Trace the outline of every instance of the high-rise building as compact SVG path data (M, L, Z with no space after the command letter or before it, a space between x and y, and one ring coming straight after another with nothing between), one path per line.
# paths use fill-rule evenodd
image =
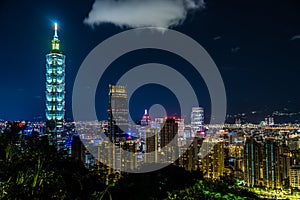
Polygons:
M142 117L141 122L141 126L147 126L151 125L151 120L149 115L147 109L145 109L145 112L143 116Z
M181 152L181 155L179 159L179 166L185 168L185 170L190 171L195 171L200 170L200 161L198 157L198 152L199 152L203 142L204 138L187 138L187 140L192 144L187 148L183 147L179 147Z
M183 139L184 137L184 133L185 123L183 118L175 118L175 120L178 125L178 138Z
M46 117L47 133L49 137L49 141L54 144L59 143L61 139L61 135L64 129L63 124L64 126L65 106L65 55L63 55L60 49L60 41L58 38L57 32L58 28L55 22L55 30L53 39L51 43L52 45L51 52L46 55L46 113Z
M127 131L129 126L128 119L128 107L127 90L126 86L120 85L109 85L109 110L108 108L109 114L109 124L108 122L109 136L110 140L114 142L116 141L119 135Z
M179 156L178 139L177 132L178 134L178 125L175 120L176 119L170 118L166 118L162 127L160 131L160 149L161 147L160 161L164 163L173 163L178 157Z
M194 107L192 108L191 117L191 125L192 133L195 135L193 136L197 136L197 132L198 133L202 131L204 131L204 109L201 107Z
M200 168L203 173L204 177L209 178L218 178L223 175L224 171L224 143L223 139L210 137L207 137L203 142L200 150L198 155L200 156Z
M150 128L146 130L145 131L145 147L146 145L144 157L145 163L157 163L158 161L158 129L156 128Z
M253 187L254 186L260 186L270 188L281 188L288 176L289 172L289 155L288 150L285 145L280 142L280 141L273 138L263 138L262 141L259 135L258 137L250 137L246 138L244 153L244 162L245 168L244 176L245 174L244 180L247 186Z
M231 167L233 167L233 173L235 177L239 179L243 179L244 176L243 171L244 167L243 163L244 159L244 144L242 143L232 143L234 144L229 144L228 149L229 163L232 163Z

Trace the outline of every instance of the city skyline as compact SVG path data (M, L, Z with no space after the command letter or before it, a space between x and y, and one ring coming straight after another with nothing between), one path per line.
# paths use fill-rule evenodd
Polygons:
M296 11L299 6L295 1L289 1L279 5L267 1L256 7L255 2L242 4L236 1L232 1L225 3L216 0L206 2L205 8L188 15L185 21L174 29L188 35L204 46L216 63L224 80L228 102L228 113L260 111L269 116L273 111L286 109L292 112L298 112L299 102L300 97L297 93L297 80L300 62L296 55L300 48L298 36L300 32L296 19L298 15ZM62 50L67 55L66 82L66 119L72 119L71 104L72 87L77 71L86 55L99 43L110 36L128 29L105 23L92 29L83 22L90 12L93 2L91 1L84 4L67 2L56 4L57 8L53 9L54 2L32 2L36 7L25 3L12 14L13 2L4 2L1 7L1 19L5 28L0 34L2 38L8 38L2 42L5 47L1 49L2 62L0 68L3 72L0 76L1 90L7 96L0 101L0 118L11 120L24 119L32 120L43 116L44 106L44 70L45 63L44 56L50 49L49 42L53 33L51 27L56 19L61 29L59 31L60 37L63 41ZM100 83L96 98L101 99L96 106L99 113L99 119L107 118L108 85L116 82L118 77L132 66L151 61L164 63L181 70L186 65L184 61L164 52L143 51L130 53L114 62L108 73L117 72L116 76ZM164 94L166 98L172 98L172 93L154 85L144 87L134 94L129 104L129 108L135 105L136 109L129 109L132 115L138 118L142 116L144 109L161 100L152 97L147 99L142 97L151 90L157 90L159 94ZM200 103L205 109L209 116L210 110L209 95L201 77L188 77L201 99ZM184 75L189 76L190 71L183 71ZM220 22L220 18L223 14L225 17ZM68 7L74 8L65 12ZM15 23L19 19L20 23ZM240 10L245 12L236 12ZM172 105L170 109L172 113Z
M203 199L299 199L300 193L300 94L298 90L300 70L300 26L300 3L295 0L278 1L274 0L258 1L224 0L118 0L58 1L54 0L17 2L4 0L0 4L0 11L2 47L0 51L0 89L2 96L0 100L0 199Z

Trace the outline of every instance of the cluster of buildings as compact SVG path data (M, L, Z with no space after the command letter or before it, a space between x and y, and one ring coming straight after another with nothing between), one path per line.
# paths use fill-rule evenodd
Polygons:
M299 181L300 179L299 172L300 134L299 125L273 126L255 126L249 125L242 128L235 128L234 125L227 125L223 130L220 136L224 138L225 158L228 162L225 162L225 173L243 181L246 186L251 187L257 187L273 189L291 188L292 189L300 189Z
M140 167L146 164L171 164L176 165L190 171L201 171L206 178L218 179L222 176L230 176L240 180L245 185L251 187L260 187L274 189L279 189L286 187L296 189L300 189L299 180L300 158L299 154L300 148L300 127L297 125L274 125L274 118L268 118L268 123L262 123L258 125L224 124L226 125L204 125L204 110L200 107L195 107L191 109L191 124L186 124L184 119L173 117L158 118L152 119L146 110L141 119L139 124L128 124L128 106L127 101L126 86L116 85L110 85L109 119L107 123L103 122L98 122L104 126L100 129L107 135L109 139L98 138L97 144L95 143L95 138L91 138L92 143L86 142L97 148L96 160L108 166L112 173L126 171L138 171Z
M270 117L266 119L264 123L257 125L248 124L242 125L240 120L236 119L236 124L214 125L204 125L204 109L200 107L191 108L190 124L186 123L185 119L171 116L152 119L146 110L138 124L130 124L128 120L129 113L128 108L127 87L122 85L109 85L108 121L79 122L65 123L65 57L60 50L60 42L57 35L57 27L55 23L55 32L52 42L52 48L50 53L46 55L46 89L45 93L46 105L46 123L26 124L29 128L27 130L28 134L34 131L48 135L49 142L59 148L68 148L70 156L87 164L88 167L101 167L108 170L109 174L137 171L144 165L155 164L173 164L190 171L201 171L204 177L215 179L225 176L231 176L243 182L244 185L251 187L260 187L276 189L287 187L294 189L300 189L300 125L291 125L279 126L274 124L274 118ZM0 126L5 127L4 121Z

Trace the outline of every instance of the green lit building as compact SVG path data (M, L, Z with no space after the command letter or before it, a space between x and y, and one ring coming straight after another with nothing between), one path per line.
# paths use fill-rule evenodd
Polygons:
M64 129L63 124L64 126L65 106L65 57L60 50L60 41L57 34L57 25L55 22L55 30L53 39L51 42L52 47L50 53L46 55L46 103L46 117L47 133L49 137L50 142L54 144L61 142L61 136Z

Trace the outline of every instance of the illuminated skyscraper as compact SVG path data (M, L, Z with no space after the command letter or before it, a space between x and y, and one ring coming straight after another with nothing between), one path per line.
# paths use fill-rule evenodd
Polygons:
M149 115L147 109L145 109L145 112L141 120L141 126L149 126L150 124L150 122L151 120Z
M201 107L194 107L192 108L191 117L191 125L192 133L196 135L195 136L198 134L196 133L204 130L204 109Z
M161 148L160 161L164 163L172 163L177 159L179 155L178 140L178 123L176 123L175 119L171 118L166 118L162 127L160 131L160 146Z
M201 159L200 162L200 166L201 170L203 173L204 177L209 178L217 178L221 176L223 176L224 170L224 141L221 139L217 138L207 137L203 142L201 148L198 155L199 155Z
M145 139L146 151L144 157L145 163L157 163L158 161L158 129L150 128L145 131Z
M246 185L250 187L257 186L261 186L269 188L282 188L284 181L288 178L290 164L289 161L289 150L280 140L276 140L272 137L261 140L260 137L247 137L245 142L244 159L244 180Z
M52 47L51 52L46 55L46 93L46 115L47 133L49 136L49 141L55 143L60 142L61 135L63 131L64 118L65 112L65 57L60 50L60 40L58 39L57 30L58 28L56 22L54 28L55 30L53 40L51 41Z
M126 86L120 85L109 85L109 110L108 108L109 114L109 137L111 141L116 141L116 140L120 134L127 131L128 129L128 106L127 91Z

